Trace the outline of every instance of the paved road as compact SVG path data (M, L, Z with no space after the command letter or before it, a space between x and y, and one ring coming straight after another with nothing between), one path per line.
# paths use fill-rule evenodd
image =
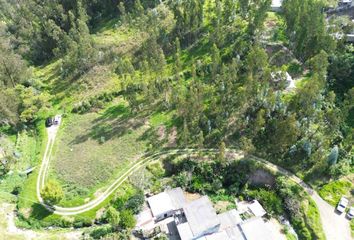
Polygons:
M49 128L48 129L48 139L45 153L42 162L37 181L37 197L40 203L50 211L59 215L76 215L90 210L96 207L112 194L118 188L136 171L151 161L158 160L173 155L188 155L198 153L214 153L218 151L217 149L178 149L162 151L154 154L145 155L137 161L132 163L126 168L124 173L111 184L101 195L87 203L76 207L71 207L49 206L44 203L42 197L41 199L40 190L44 187L46 175L48 171L51 154L56 134L58 130L59 126L54 126ZM269 169L287 176L291 180L300 185L309 193L311 197L316 203L318 207L323 227L327 240L351 240L349 221L342 215L338 215L335 211L333 207L326 202L307 184L290 172L263 159L251 156L254 160L262 163ZM238 159L244 157L243 152L230 149L225 150L229 153L237 154L236 155Z

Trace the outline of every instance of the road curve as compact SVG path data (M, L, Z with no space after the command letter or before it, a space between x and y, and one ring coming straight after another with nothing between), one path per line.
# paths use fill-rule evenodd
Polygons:
M109 197L118 188L136 171L150 162L173 155L187 155L199 153L214 153L218 151L218 149L179 149L167 150L152 154L147 154L141 157L139 160L132 163L126 168L124 173L115 180L101 195L87 203L76 207L70 207L50 206L44 203L40 193L41 190L44 186L47 173L49 168L50 158L56 135L59 126L47 128L48 136L47 145L37 179L37 184L36 188L38 201L48 210L55 214L64 216L75 215L88 211L96 207ZM327 240L351 240L350 228L349 223L343 216L336 214L334 208L326 202L308 185L299 178L290 172L263 159L252 156L248 156L254 160L263 164L269 169L275 172L286 176L291 180L303 187L306 190L317 205L320 213L320 217ZM227 149L226 153L237 153L240 158L244 156L242 152L232 149Z

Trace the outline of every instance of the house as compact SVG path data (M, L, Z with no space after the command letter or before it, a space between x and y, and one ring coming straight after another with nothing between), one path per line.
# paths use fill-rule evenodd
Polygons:
M262 218L267 213L257 199L247 204L244 209L238 210L234 209L218 214L214 208L212 203L207 196L188 202L181 188L175 188L158 194L147 199L150 209L148 209L137 216L138 221L137 228L142 230L153 228L155 222L162 223L172 218L172 222L177 235L182 240L270 240L275 239ZM242 213L249 213L245 215L241 218Z
M180 188L177 188L169 190L162 192L147 199L148 204L149 204L152 214L155 220L155 221L159 221L169 217L173 216L174 212L178 210L183 208L183 206L187 203L182 189Z
M267 240L274 240L272 233L268 228L265 223L263 219L259 217L257 217L249 220L239 225L242 232L245 238L245 240L260 240L258 239Z
M220 223L217 217L216 212L211 202L207 196L204 196L187 204L183 209L186 219L189 225L191 231L193 235L193 239L197 239L205 235L216 233L220 227Z
M271 6L271 10L275 12L281 12L282 10L282 4L283 0L272 0Z

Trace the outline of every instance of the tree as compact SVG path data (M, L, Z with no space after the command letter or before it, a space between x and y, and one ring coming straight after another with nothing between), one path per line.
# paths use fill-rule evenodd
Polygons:
M182 68L181 57L181 50L179 38L176 38L175 43L175 63L174 72L177 80L181 79L180 78L180 73Z
M110 206L107 210L105 214L105 217L110 224L111 224L114 229L117 229L120 223L120 215L119 213L114 207Z
M225 161L225 156L226 158L225 154L226 150L226 146L224 142L222 141L219 146L219 160L221 161Z
M204 142L204 135L202 130L200 130L198 135L197 136L197 140L196 138L197 143L197 147L200 149L203 148Z
M132 211L130 210L122 210L120 214L120 226L124 229L130 229L134 228L136 224L136 220L134 216Z
M125 206L126 208L131 210L134 214L138 214L141 210L145 200L143 191L139 190L138 191L135 195L134 195L128 199Z
M59 183L53 180L49 180L42 190L41 191L41 195L45 203L49 204L50 205L54 205L60 202L64 196L63 190L62 189Z
M336 144L332 149L330 155L328 157L327 161L330 166L335 165L337 163L339 154L338 146Z
M323 1L303 0L285 0L282 4L284 14L287 25L287 33L292 44L291 46L298 58L304 61L319 53L322 49L330 53L334 48L335 42L331 36L327 33L325 15L323 11L324 6Z
M23 82L25 80L30 77L27 67L27 63L23 60L21 56L17 54L12 50L10 41L6 38L6 34L2 26L0 24L0 87L10 88L9 87L15 88L16 85Z
M212 58L211 73L212 79L215 83L216 80L216 77L220 70L221 64L221 59L220 52L216 44L213 44L212 51Z

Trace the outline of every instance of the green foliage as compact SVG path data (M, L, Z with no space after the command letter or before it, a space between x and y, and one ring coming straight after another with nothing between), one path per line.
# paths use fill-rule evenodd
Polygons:
M120 222L120 226L124 229L130 229L134 228L136 224L136 220L134 216L132 211L130 210L124 210L120 212L120 218L121 218Z
M324 6L323 1L301 0L285 0L282 4L287 25L287 31L289 38L293 43L293 49L298 58L304 61L319 53L321 50L332 51L335 44L331 37L326 30L326 26L325 15L322 10Z
M353 184L349 181L345 180L337 180L328 183L321 187L319 191L318 192L321 197L333 206L336 206L343 195L348 195L352 189Z
M319 214L317 207L315 203L310 197L300 186L295 183L291 182L284 177L277 177L277 191L282 199L286 210L289 214L291 223L300 239L325 239Z
M339 149L338 151L338 146L334 146L331 151L329 157L328 155L328 160L327 160L329 165L331 166L336 164L338 159Z
M283 209L283 205L282 200L275 191L274 191L261 188L260 189L254 190L247 190L245 194L254 199L258 200L265 209L267 213L273 216L273 215L278 216L282 215L284 211Z
M160 178L164 176L165 174L165 169L163 167L161 162L160 161L152 163L147 166L147 170L149 170L155 177Z
M105 218L112 226L115 229L119 226L120 222L120 216L119 212L113 207L111 206L106 210L105 214Z
M138 214L142 209L143 205L145 201L145 197L143 192L142 190L138 190L137 193L129 198L125 205L125 208L131 210L133 214Z
M94 229L89 233L91 235L89 236L93 238L94 239L100 239L105 236L112 232L112 228L107 226L102 226L104 227L98 227Z
M59 183L53 180L49 180L41 191L41 195L43 199L47 204L54 205L60 202L64 196L63 190L62 189Z

